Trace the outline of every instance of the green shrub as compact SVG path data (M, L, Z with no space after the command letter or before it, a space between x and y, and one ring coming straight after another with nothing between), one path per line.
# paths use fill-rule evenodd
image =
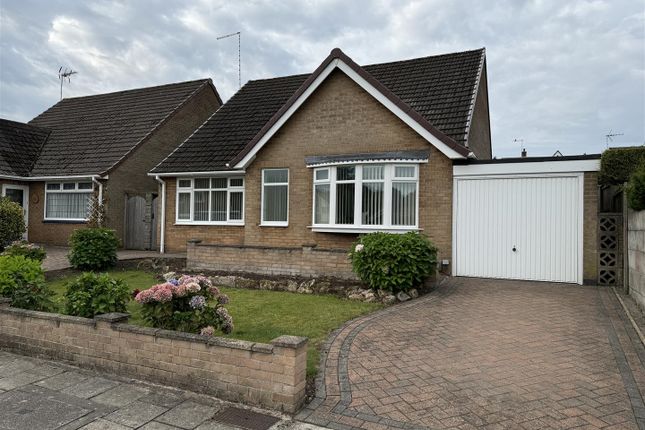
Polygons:
M629 180L631 176L641 165L645 164L645 146L639 147L614 148L604 151L601 158L601 164L598 182L603 185L619 185L623 184Z
M645 210L645 164L643 164L632 176L626 187L627 201L631 208L637 211Z
M54 293L46 286L44 274L39 261L30 259L23 256L0 256L0 296L10 298L12 306L26 309L42 311L50 310L53 304L51 299Z
M0 252L8 245L13 242L21 239L26 229L22 207L9 199L4 197L0 197Z
M98 274L87 272L66 285L65 300L65 313L70 315L91 318L96 315L113 312L124 312L126 309L126 305L130 298L129 286L122 280L113 279L106 274Z
M23 240L13 242L8 246L5 249L2 255L6 255L15 256L21 255L27 258L41 262L46 258L46 252L43 247L33 244Z
M119 242L114 231L106 228L87 228L75 230L71 235L69 241L71 249L68 257L72 267L83 270L103 270L114 266L117 261L117 250Z
M371 288L375 290L382 289L396 293L400 291L407 291L422 284L425 279L435 273L436 267L436 249L426 236L416 233L411 232L403 234L381 233L372 233L361 237L353 244L349 256L355 273Z

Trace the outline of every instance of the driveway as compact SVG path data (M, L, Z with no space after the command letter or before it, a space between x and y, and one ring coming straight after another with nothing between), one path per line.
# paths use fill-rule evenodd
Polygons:
M632 429L645 428L643 397L645 390L645 352L636 333L629 324L611 289L558 284L455 278L425 297L353 321L338 331L327 346L322 373L317 385L317 397L296 418L315 424L343 429L352 427L370 429L401 428L465 429L481 428L490 429Z

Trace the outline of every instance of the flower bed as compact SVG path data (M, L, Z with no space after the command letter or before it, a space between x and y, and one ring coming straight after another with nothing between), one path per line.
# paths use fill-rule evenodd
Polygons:
M165 282L142 291L135 291L135 301L142 305L142 315L144 320L153 327L171 330L176 330L212 336L217 328L226 335L233 331L233 320L224 305L229 302L228 296L220 292L219 288L213 285L210 279L204 276L196 276L184 275L177 277L174 273L167 276Z

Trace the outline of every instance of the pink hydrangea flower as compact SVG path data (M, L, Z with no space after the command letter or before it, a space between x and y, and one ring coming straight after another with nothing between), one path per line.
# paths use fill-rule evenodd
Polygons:
M202 328L200 332L201 335L206 336L213 336L215 332L215 331L214 327L210 326L205 326L207 327Z

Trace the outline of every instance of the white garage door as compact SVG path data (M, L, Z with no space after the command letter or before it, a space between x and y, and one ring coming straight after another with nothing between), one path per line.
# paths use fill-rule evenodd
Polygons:
M507 176L455 178L454 255L454 273L458 276L465 276L582 283L582 194L583 190L582 175Z

